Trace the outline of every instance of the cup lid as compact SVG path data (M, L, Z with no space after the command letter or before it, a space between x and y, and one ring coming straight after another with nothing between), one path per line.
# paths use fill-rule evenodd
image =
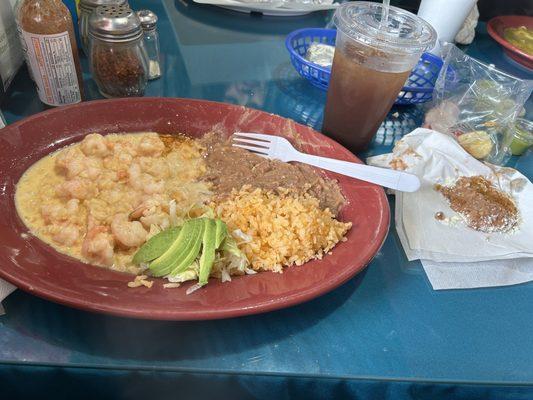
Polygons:
M397 51L405 53L421 53L433 47L436 41L437 35L433 27L423 19L405 10L392 6L388 6L388 19L383 20L385 6L380 3L357 1L342 4L336 11L334 15L334 22L338 29L353 39L373 47L387 51Z
M89 18L89 34L94 37L108 41L122 42L127 41L134 40L142 36L141 22L135 13L126 5L120 6L98 6Z

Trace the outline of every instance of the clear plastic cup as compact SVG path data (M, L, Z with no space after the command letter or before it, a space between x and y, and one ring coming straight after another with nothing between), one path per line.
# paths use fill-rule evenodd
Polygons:
M384 5L377 3L356 1L342 4L335 13L334 21L337 28L336 49L333 63L324 116L323 132L354 152L359 152L366 148L390 109L413 68L423 52L435 44L436 34L433 28L424 20L409 12L395 7L388 7L388 17L384 18Z

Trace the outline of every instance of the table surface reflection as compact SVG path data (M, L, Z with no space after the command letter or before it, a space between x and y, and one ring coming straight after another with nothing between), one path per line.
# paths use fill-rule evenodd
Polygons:
M533 313L533 284L477 290L433 291L419 262L408 262L402 250L392 222L386 243L365 271L335 291L303 305L267 314L222 321L186 323L137 321L87 313L54 304L17 291L4 302L7 314L0 318L0 364L69 366L95 368L110 368L264 374L445 382L533 383ZM285 35L297 28L326 26L332 16L326 11L299 17L279 18L245 14L194 3L188 0L129 0L134 9L149 8L158 14L163 77L149 84L146 95L197 98L240 104L278 114L320 130L325 94L299 77L291 65L284 44ZM424 113L422 107L396 107L389 115L364 156L389 152L394 142L420 124ZM19 73L1 107L8 123L43 110L27 73L24 69ZM475 42L466 50L472 55L521 77L532 77L530 73L504 56L497 44L490 39L482 24ZM512 164L531 178L533 174L533 156L531 151L526 155L512 160ZM83 59L86 90L89 98L100 98L87 72L87 60Z

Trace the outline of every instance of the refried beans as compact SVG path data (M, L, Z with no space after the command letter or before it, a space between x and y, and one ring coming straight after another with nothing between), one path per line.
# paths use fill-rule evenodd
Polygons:
M311 167L299 163L291 164L276 160L269 160L243 149L232 147L230 142L213 133L209 133L204 136L202 143L206 150L204 156L208 167L203 179L213 185L212 189L218 196L225 197L234 189L238 190L245 185L277 192L281 188L292 190L302 194L306 193L318 199L321 209L328 208L336 216L344 204L345 200L338 185L335 181L322 177Z

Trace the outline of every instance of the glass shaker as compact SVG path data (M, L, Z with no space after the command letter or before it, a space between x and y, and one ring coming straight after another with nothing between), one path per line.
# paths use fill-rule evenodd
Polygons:
M127 0L79 0L79 16L78 20L81 43L83 52L88 56L89 44L89 19L92 12L99 6L118 6L122 5L127 4Z
M158 18L156 14L149 10L139 10L137 14L141 22L144 34L144 44L148 58L149 72L149 79L158 79L161 75L159 45L159 40L156 26Z
M138 96L143 96L147 82L148 72L147 58L143 43L143 33L140 20L134 12L127 6L122 6L100 6L92 13L89 22L89 60L92 76L97 85L100 92L103 96L108 98Z

